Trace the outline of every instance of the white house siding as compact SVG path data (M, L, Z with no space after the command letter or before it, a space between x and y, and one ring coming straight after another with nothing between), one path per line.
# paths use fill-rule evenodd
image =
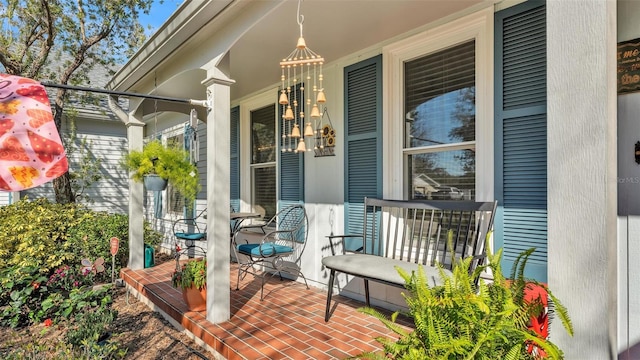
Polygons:
M127 213L128 205L128 174L120 165L120 161L127 148L126 130L122 122L114 120L100 120L78 119L76 123L77 129L77 138L74 144L75 150L70 159L70 168L77 167L80 155L79 150L82 146L92 157L101 161L100 172L102 179L92 185L84 193L89 196L91 201L84 203L90 208L97 211L106 211L112 213ZM30 198L45 197L53 201L55 200L52 183L28 190L22 193ZM83 146L82 140L87 140Z
M8 205L9 204L13 203L13 201L12 201L14 198L13 194L9 192L0 191L0 206Z
M618 139L617 156L618 174L617 178L618 194L618 301L618 337L617 348L621 358L628 359L640 357L640 329L637 325L640 321L640 284L637 280L640 273L640 264L636 259L640 258L640 190L640 167L635 160L634 147L636 142L640 140L640 123L637 118L640 113L640 92L618 95ZM637 1L619 0L617 12L617 43L640 38L640 29L637 25L637 20L640 15L640 5Z

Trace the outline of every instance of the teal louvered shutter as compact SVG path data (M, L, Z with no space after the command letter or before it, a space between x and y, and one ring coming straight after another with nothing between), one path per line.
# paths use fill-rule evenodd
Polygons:
M287 147L282 137L282 133L288 129L283 122L285 122L282 115L282 106L279 107L278 126L279 131L278 138L282 140L278 141L279 146L278 150L279 156L279 175L280 173L279 190L278 209L294 204L299 204L304 203L304 154L298 153L291 151L282 151L282 149ZM296 94L296 98L301 99L300 84L293 87ZM293 146L297 145L294 140Z
M505 274L509 275L517 256L523 251L534 246L536 250L527 262L525 276L543 282L547 282L547 195L546 76L546 20L544 2L530 1L496 13L495 49L496 69L495 104L496 122L495 126L496 154L495 164L496 196L499 205L495 223L496 248L503 248L502 266Z
M240 114L239 107L237 106L231 109L230 118L230 202L231 206L234 211L240 211L240 134Z
M376 56L345 68L344 73L345 101L345 205L345 232L349 234L362 234L364 210L363 212L364 197L382 197L382 139L381 135L382 121L381 97L382 91L382 56ZM360 247L348 243L346 247L350 249Z

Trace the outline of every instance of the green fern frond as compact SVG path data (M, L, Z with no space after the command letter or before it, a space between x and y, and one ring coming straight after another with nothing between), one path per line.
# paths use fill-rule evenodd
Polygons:
M522 349L523 344L518 343L511 347L511 348L507 353L505 357L505 360L519 360Z
M397 312L392 315L392 319L388 319L384 314L370 307L364 307L357 310L360 312L374 317L383 323L388 329L401 336L407 336L409 333L401 326L394 322L398 314Z
M569 317L568 312L566 308L554 295L545 285L545 289L550 299L555 311L560 319L565 329L570 336L574 335L573 325Z
M441 264L436 264L442 285L430 287L422 266L410 273L402 269L396 269L405 281L407 292L403 294L409 308L409 315L414 321L414 331L408 331L395 323L397 312L389 318L373 309L365 308L360 311L374 316L400 337L396 341L387 337L375 339L382 345L384 353L366 353L358 358L385 359L492 359L536 359L535 355L529 353L527 348L531 343L549 355L549 359L561 359L562 353L556 345L540 337L528 328L532 314L538 314L542 310L540 302L525 302L523 293L527 285L539 283L524 278L524 267L533 250L529 250L520 255L515 266L514 279L507 281L502 273L500 262L503 252L501 248L494 254L488 253L488 263L483 267L491 269L495 281L489 283L481 279L475 285L474 280L479 273L469 274L470 259L456 260L451 273L446 272ZM548 290L550 308L557 305L559 315L569 334L574 334L566 309Z

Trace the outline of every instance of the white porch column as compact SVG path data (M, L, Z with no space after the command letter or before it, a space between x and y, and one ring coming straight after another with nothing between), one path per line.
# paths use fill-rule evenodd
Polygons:
M129 176L129 231L128 235L129 239L129 256L128 267L135 270L144 268L144 227L143 204L143 185L133 181ZM118 105L118 97L111 95L108 98L108 106L112 111L125 125L127 129L127 133L128 147L129 151L134 150L142 150L143 146L144 127L145 125L142 121L142 116L140 111L135 111L128 114ZM139 107L141 100L139 99L130 100L131 107L135 109Z
M617 359L616 332L616 265L616 231L616 123L616 2L608 0L583 0L579 1L546 1L547 12L548 124L548 276L550 289L567 307L575 328L575 338L568 337L557 317L551 327L551 340L558 344L568 359Z
M207 307L206 316L207 320L216 323L227 321L230 317L230 237L229 233L230 217L230 85L234 82L215 68L208 73L208 79L203 82L207 89L207 96L209 103L209 112L207 118L207 207L208 211L207 224Z
M128 268L135 270L144 268L144 235L143 184L130 178L129 183L129 256ZM128 150L142 150L143 146L143 142L144 124L139 121L130 121L127 125Z

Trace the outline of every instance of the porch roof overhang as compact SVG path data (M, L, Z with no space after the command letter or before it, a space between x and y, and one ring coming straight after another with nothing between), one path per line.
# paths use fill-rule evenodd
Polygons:
M166 64L175 63L183 50L206 46L212 33L223 31L232 24L237 29L229 34L237 39L225 39L232 44L228 51L230 55L229 72L235 83L231 87L231 100L239 99L262 89L277 85L280 78L280 69L278 64L295 46L299 33L297 21L297 1L289 0L274 2L235 0L186 0L144 45L114 76L108 84L109 88L120 91L151 92L156 72ZM430 0L358 1L306 0L301 3L301 13L305 15L304 26L304 35L308 45L323 56L328 64L355 52L398 37L403 34L425 30L430 26L446 22L454 13L471 12L497 4L499 0ZM167 96L198 98L204 95L204 86L199 86L204 76L184 69L187 77L155 93ZM259 17L243 17L239 15L259 8L262 13Z

